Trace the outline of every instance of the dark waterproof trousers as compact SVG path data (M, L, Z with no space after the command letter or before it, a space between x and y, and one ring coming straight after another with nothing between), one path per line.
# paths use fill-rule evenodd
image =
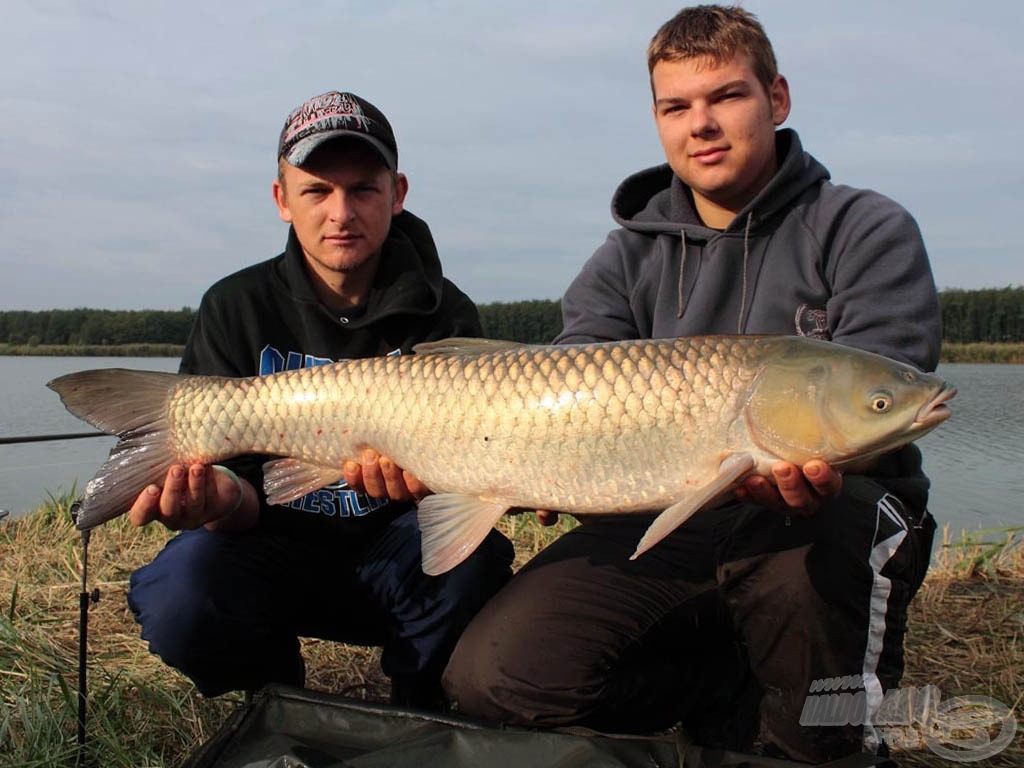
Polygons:
M581 725L612 732L651 732L682 722L699 744L746 750L757 735L768 753L815 762L876 748L869 715L880 705L884 691L901 680L908 603L922 581L930 556L934 522L923 507L928 481L922 476L904 487L920 504L917 513L886 487L867 477L847 476L842 493L811 517L790 517L739 503L700 513L636 561L628 560L651 518L623 517L586 522L542 551L478 615L461 638L445 673L444 686L463 713L492 720L535 726ZM846 678L863 686L867 711L841 726L801 725L801 716L815 680Z
M475 613L511 577L512 544L495 530L474 554L456 569L434 578L421 571L420 536L414 508L391 522L367 550L347 551L343 535L316 543L267 532L217 533L202 529L183 532L173 538L152 562L132 573L128 602L152 651L192 679L203 695L214 696L230 690L253 690L271 682L303 685L304 669L298 637L315 637L355 644L383 646L381 667L392 680L394 703L428 707L441 702L440 676L459 635Z

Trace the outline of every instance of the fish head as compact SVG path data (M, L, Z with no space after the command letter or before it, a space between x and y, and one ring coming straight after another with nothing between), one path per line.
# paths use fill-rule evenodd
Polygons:
M957 391L936 374L924 373L911 366L874 354L828 342L816 342L781 348L780 353L769 357L756 376L743 412L752 441L775 457L800 464L817 457L837 466L884 453L916 440L939 425L952 414L947 404Z

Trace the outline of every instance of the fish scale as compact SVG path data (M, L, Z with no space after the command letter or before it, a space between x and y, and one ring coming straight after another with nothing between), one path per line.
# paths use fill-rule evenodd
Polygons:
M342 466L368 446L386 455L437 492L419 504L425 571L441 573L467 554L507 509L519 507L567 511L581 515L661 511L637 552L648 548L699 509L718 502L750 472L766 474L778 459L803 463L813 456L837 463L880 453L919 437L949 415L944 403L956 393L939 378L883 357L825 342L794 337L712 336L561 346L530 346L483 340L456 339L417 346L417 354L361 359L243 379L106 370L70 374L51 383L71 412L122 439L86 490L79 527L91 527L123 512L147 483L159 482L171 463L213 463L241 454L266 454L265 487L269 503L285 503L340 479Z

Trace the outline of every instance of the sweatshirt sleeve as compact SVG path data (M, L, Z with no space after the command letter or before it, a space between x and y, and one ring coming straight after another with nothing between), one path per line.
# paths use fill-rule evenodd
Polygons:
M629 296L629 279L620 238L621 230L613 232L589 259L567 289L562 300L563 329L553 342L557 344L603 342L636 339L642 336L634 315Z
M933 371L938 362L941 342L941 318L933 275L919 227L909 213L895 202L877 193L860 190L850 195L824 248L827 255L826 274L833 291L827 307L833 341L866 350L912 364L925 371Z

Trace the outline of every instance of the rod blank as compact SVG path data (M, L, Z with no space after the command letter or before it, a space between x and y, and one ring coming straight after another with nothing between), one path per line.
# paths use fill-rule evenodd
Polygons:
M28 436L0 437L0 445L37 442L64 440L99 437L106 437L110 436L105 433L96 431L97 432L70 433L46 435Z

